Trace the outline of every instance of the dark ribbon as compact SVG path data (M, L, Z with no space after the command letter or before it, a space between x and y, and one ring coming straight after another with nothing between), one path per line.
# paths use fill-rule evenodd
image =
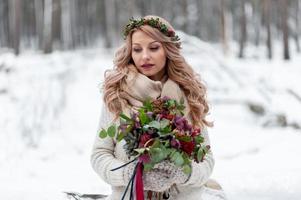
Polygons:
M142 177L143 175L143 163L141 159L140 158L135 167L132 175L130 179L122 196L121 200L124 200L127 193L130 187L130 199L128 200L134 200L134 188L135 190L136 195L136 200L144 200L144 196L143 181ZM113 169L110 170L113 171L114 171L126 166L131 163L137 160L139 158L136 158L126 163L125 164Z

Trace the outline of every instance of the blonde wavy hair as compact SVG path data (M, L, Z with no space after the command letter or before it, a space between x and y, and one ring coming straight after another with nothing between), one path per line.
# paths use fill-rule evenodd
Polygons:
M196 126L213 126L212 122L207 121L205 118L209 111L209 106L206 97L206 87L201 81L199 74L195 73L191 66L186 62L184 58L180 53L180 43L176 41L171 41L171 39L163 34L157 29L147 25L145 25L134 29L128 34L123 45L116 51L114 61L114 68L110 70L106 70L104 75L103 94L103 99L109 111L115 114L115 121L122 111L128 104L126 100L122 98L120 94L122 93L121 89L125 81L126 76L130 70L131 71L138 73L131 56L132 48L132 34L137 30L141 30L157 41L161 42L167 56L166 66L167 68L167 76L178 84L186 96L190 109L189 114L192 120L192 124ZM146 16L144 18L157 18L173 30L175 29L163 18L156 16Z

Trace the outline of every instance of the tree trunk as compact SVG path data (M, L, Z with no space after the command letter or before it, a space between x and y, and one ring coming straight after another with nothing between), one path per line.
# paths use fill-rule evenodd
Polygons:
M52 0L53 5L52 12L52 38L56 43L57 45L55 46L60 46L57 44L60 44L61 40L61 3L60 1L62 0Z
M21 21L20 23L21 7L21 0L10 0L9 3L9 30L10 44L9 46L14 49L14 52L17 56L20 52L20 29Z
M35 24L36 30L36 34L38 37L38 49L42 49L43 45L43 28L44 10L43 1L39 0L35 0L35 7L34 5L35 11L35 20L36 26Z
M261 1L252 1L253 8L254 12L254 18L253 16L254 23L255 35L254 40L254 44L257 46L259 46L261 33L261 18L262 16L260 14L260 9Z
M1 13L0 20L0 45L3 46L9 46L9 23L8 14L9 16L8 10L9 4L8 0L5 0L0 2L0 15Z
M267 49L267 55L269 59L272 59L272 43L271 36L270 21L270 17L271 13L270 12L270 6L271 8L270 0L264 0L263 3L263 14L264 26L266 27L267 35L266 41Z
M105 2L105 39L105 46L106 48L110 48L113 47L114 44L113 43L115 32L114 34L115 22L115 16L114 18L115 10L115 0L104 0Z
M226 55L228 51L228 45L226 31L226 24L225 7L225 0L220 0L220 13L221 27L220 26L221 33L221 40L223 48L223 53Z
M44 42L43 49L44 53L51 53L52 51L52 4L53 6L52 0L45 0L44 7L44 21L43 36Z
M300 4L299 1L300 0L296 0L295 13L295 29L294 38L296 46L297 53L298 52L300 52L299 34L300 32L299 15Z
M243 58L245 56L244 53L246 41L247 35L246 25L246 21L245 4L245 0L241 0L240 3L240 11L241 9L240 18L240 31L239 48L239 58Z
M197 30L197 34L200 38L204 40L204 34L203 30L204 26L204 11L203 0L196 0L197 10L198 10L197 14L198 14Z
M188 8L187 1L185 0L180 0L181 4L182 12L183 16L182 16L184 20L183 21L181 27L182 30L187 33L190 33L190 30L188 30L188 10L187 6Z
M280 3L281 13L281 21L283 37L283 55L285 60L289 60L290 59L289 46L289 36L288 19L288 0L280 0L281 4Z

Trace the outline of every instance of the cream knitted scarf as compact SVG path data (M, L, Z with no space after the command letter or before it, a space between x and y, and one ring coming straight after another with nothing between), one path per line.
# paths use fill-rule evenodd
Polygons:
M183 97L185 107L184 116L189 118L188 116L189 108L186 97L185 97L184 93L177 83L165 76L163 78L161 81L155 81L140 73L137 73L130 71L126 79L126 84L122 87L122 91L120 96L128 101L129 107L123 112L129 114L130 110L135 111L142 106L144 101L150 98L153 99L157 99L158 97L162 97L167 96L178 101L180 101Z

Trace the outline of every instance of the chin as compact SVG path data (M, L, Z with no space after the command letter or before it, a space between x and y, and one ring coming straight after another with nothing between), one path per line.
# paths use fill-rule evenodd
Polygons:
M140 70L140 73L144 74L146 76L153 76L155 73L152 71L150 71Z

